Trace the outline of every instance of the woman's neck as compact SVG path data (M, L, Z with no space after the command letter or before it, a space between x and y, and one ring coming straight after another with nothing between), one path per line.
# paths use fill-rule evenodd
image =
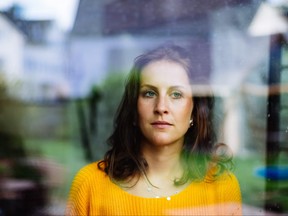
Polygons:
M162 182L172 182L177 178L181 178L183 171L181 164L180 157L182 148L178 146L154 146L143 143L142 148L142 153L144 157L148 164L148 169L146 173L148 178L150 182L156 186L164 183Z
M181 145L159 146L151 145L143 142L141 146L142 146L142 154L148 164L148 169L138 178L139 176L134 178L130 181L128 181L128 189L126 186L125 190L130 193L137 196L146 197L165 197L170 200L170 196L175 194L181 191L188 186L188 182L185 184L178 186L174 184L175 179L181 178L183 174L183 168L181 164L180 158L182 147Z

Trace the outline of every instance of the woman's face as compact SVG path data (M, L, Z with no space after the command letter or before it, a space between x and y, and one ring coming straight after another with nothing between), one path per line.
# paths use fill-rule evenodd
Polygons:
M175 62L164 60L160 60L150 63L142 69L140 77L140 89L138 99L138 124L143 136L142 144L143 143L160 146L161 145L167 145L176 144L182 147L184 139L184 136L190 125L190 121L193 109L192 92L188 76L184 68L181 64Z

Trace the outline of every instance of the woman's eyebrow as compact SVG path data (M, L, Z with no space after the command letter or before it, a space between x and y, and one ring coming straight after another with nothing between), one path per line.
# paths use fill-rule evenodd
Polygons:
M184 89L188 86L180 85L174 85L176 86L172 86L168 87L171 89L175 89L180 88L180 89Z
M157 87L149 84L143 84L139 87L142 88L146 87L150 88L157 89Z
M169 86L169 89L184 88L188 87L187 86L181 85L176 85L174 86ZM141 88L146 87L152 88L156 88L158 87L148 84L143 84L140 86Z

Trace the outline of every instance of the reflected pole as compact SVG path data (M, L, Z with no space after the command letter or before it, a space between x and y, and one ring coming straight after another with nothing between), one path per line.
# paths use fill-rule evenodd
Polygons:
M277 165L280 148L280 111L281 107L280 100L281 69L281 60L282 50L283 38L281 34L275 34L270 36L269 66L268 75L268 86L267 109L267 125L266 152L266 167ZM272 181L269 177L269 175L266 175L265 189L266 193L265 204L265 208L270 211L278 208L277 203L271 202L271 193L273 190L273 186L276 186L277 181Z

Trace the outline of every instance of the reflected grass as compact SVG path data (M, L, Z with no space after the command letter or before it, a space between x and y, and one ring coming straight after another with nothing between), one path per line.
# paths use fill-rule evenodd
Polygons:
M243 203L249 205L264 208L266 199L272 205L277 206L272 210L278 210L276 208L279 208L279 211L288 212L288 180L281 180L277 181L273 180L268 181L267 187L270 189L266 193L266 185L265 178L260 176L256 175L256 170L257 168L265 166L265 158L256 154L248 156L235 158L235 167L236 165L235 174L239 181L241 189ZM288 155L279 158L279 164L285 164Z

